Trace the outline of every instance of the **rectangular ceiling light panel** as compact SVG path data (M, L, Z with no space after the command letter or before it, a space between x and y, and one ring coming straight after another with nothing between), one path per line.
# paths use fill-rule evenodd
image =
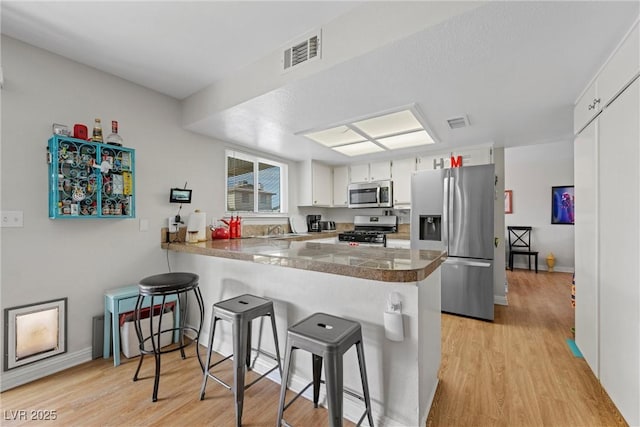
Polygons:
M406 148L430 144L435 142L427 132L421 122L417 119L416 112L410 109L361 120L343 125L315 132L304 134L307 138L348 156L354 156L368 154L376 152Z
M410 110L405 110L398 112L368 119L352 123L353 125L360 129L372 138L377 138L395 134L404 133L421 129L423 128L421 124Z
M390 150L406 148L435 143L425 130L419 130L419 131L398 135L390 137L377 139L377 142L381 144Z
M340 145L348 144L357 142L361 142L366 139L346 126L339 126L321 131L305 134L306 137L312 140L328 147L334 147Z
M383 148L369 141L368 141L358 143L333 147L333 149L339 152L348 156L354 156L368 154L376 152L384 151Z

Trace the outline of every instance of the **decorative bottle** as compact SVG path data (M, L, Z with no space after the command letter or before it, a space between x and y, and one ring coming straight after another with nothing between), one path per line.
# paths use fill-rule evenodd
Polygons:
M112 133L107 136L106 141L107 144L122 146L123 139L122 138L118 133L118 122L116 121L112 121L111 124L112 129Z
M237 219L232 216L234 215L232 215L229 223L230 233L230 238L232 238L233 239L238 237L237 234L238 227L237 226Z
M242 225L241 218L242 217L238 216L236 218L236 223L237 233L236 231L237 236L235 237L240 238L242 237Z
M102 132L101 119L96 117L93 129L93 134L92 141L102 143L103 141Z

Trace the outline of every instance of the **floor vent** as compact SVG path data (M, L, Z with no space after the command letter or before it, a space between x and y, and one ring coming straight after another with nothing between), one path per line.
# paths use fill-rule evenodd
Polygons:
M313 59L316 59L320 57L321 35L320 30L317 31L303 41L285 49L283 57L283 70L288 70L298 65Z
M450 118L452 119L447 119L447 122L451 130L452 129L456 129L463 128L469 126L469 122L467 117L465 116L459 116L461 117Z

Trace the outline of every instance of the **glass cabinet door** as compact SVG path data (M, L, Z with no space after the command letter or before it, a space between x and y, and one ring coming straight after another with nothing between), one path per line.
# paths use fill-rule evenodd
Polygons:
M134 212L133 199L133 176L132 171L133 153L129 150L118 147L114 147L101 145L100 149L101 165L109 165L102 168L101 177L101 200L100 198L101 215L107 217L132 217Z

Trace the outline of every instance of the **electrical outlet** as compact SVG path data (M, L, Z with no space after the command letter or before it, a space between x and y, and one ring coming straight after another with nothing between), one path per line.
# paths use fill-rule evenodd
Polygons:
M2 211L0 217L0 227L23 227L23 211Z

